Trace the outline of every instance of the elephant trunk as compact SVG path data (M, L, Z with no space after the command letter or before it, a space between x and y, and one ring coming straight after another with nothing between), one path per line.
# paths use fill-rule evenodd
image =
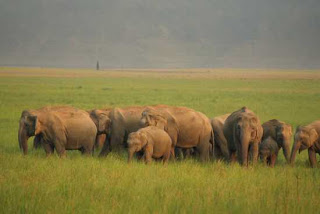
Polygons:
M133 156L135 152L136 151L132 148L129 148L128 151L128 163L131 163Z
M289 140L285 140L284 144L282 150L283 148L283 153L288 164L290 161L290 140L288 139Z
M27 143L29 136L27 135L27 131L24 126L24 124L20 124L18 136L19 145L20 149L22 149L24 155L27 155L28 151L28 143Z
M247 167L248 165L248 155L249 145L250 137L248 133L247 133L243 130L241 130L240 137L240 149L241 153L240 162L242 165Z
M295 161L296 154L299 149L301 145L302 144L298 141L295 141L292 148L290 160L290 164L291 164L293 165Z
M98 149L102 148L104 144L107 139L107 138L106 134L99 134L96 136L95 147L97 149Z

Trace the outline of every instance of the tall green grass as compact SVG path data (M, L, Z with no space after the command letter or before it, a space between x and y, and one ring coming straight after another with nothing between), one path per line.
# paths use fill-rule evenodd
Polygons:
M119 106L159 104L165 104L190 107L203 112L210 117L231 112L245 105L255 111L263 122L275 118L291 123L294 127L300 124L306 124L320 118L320 80L213 79L155 78L131 77L121 78L113 77L85 78L25 77L0 77L0 213L7 213L97 213L119 212L124 213L150 212L189 213L217 212L238 213L317 213L320 208L320 169L309 169L306 151L298 155L295 167L286 166L283 155L279 154L278 163L273 170L260 164L254 167L243 168L238 165L229 165L222 162L200 163L196 160L177 161L166 166L154 162L150 167L136 161L129 165L126 162L126 154L112 154L103 160L95 157L83 157L76 151L68 151L66 159L60 159L56 156L45 158L44 150L32 151L25 158L20 152L17 139L18 121L22 110L42 107L46 105L70 105L85 109Z

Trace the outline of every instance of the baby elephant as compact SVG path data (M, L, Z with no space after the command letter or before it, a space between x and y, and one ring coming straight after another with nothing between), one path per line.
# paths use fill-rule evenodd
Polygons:
M152 158L161 158L162 156L162 160L165 164L169 160L172 143L170 136L163 130L157 127L151 126L147 126L149 127L142 128L135 132L129 134L127 142L128 144L128 162L131 162L133 156L136 152L143 151L144 153L144 158L146 163L150 163L152 160Z
M260 143L259 148L259 155L261 159L261 161L267 165L274 167L278 154L280 148L279 147L276 141L270 136L269 136Z

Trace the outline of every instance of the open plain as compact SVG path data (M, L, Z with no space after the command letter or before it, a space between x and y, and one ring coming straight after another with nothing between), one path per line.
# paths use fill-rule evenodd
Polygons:
M144 69L100 70L37 68L16 68L2 67L0 71L0 213L109 213L113 212L126 213L250 213L318 213L320 209L320 168L310 168L306 151L299 154L294 167L287 165L281 152L274 170L260 164L245 169L236 164L232 165L222 162L201 163L197 160L189 160L170 162L167 167L155 162L149 166L137 161L129 165L126 163L127 154L111 154L105 158L98 158L96 150L93 158L82 157L78 151L68 151L66 160L55 155L47 159L43 150L32 150L32 139L29 140L30 153L24 157L19 149L17 135L19 118L23 110L37 108L47 105L69 105L84 109L138 105L166 104L177 106L186 106L205 113L209 118L237 110L244 105L256 112L262 122L275 118L291 124L294 129L299 125L307 124L320 118L320 70L211 69Z

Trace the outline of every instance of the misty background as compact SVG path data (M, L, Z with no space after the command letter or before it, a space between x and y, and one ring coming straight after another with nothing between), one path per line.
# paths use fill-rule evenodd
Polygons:
M25 0L0 0L0 66L74 67L95 68L98 59L101 68L193 68L197 67L260 68L320 68L320 0L159 0Z

